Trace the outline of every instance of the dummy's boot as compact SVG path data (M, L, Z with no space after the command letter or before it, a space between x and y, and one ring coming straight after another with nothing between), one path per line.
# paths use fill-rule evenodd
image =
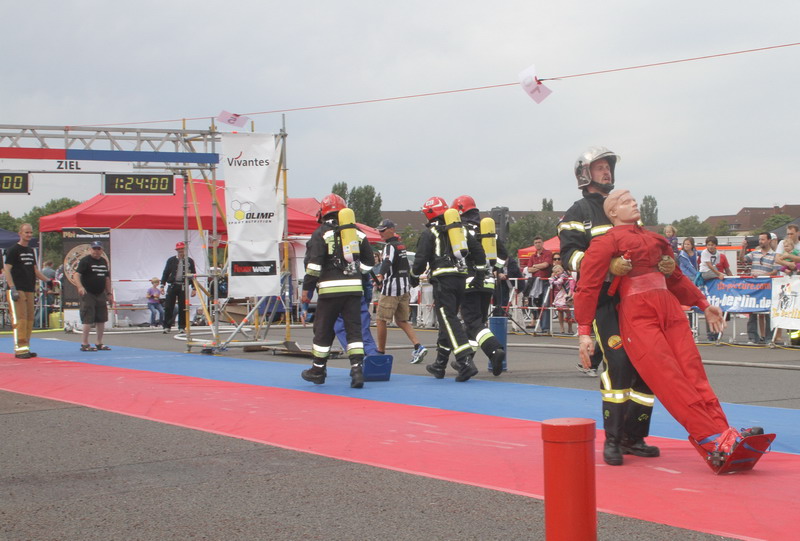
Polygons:
M646 444L643 438L635 438L624 436L620 442L620 448L623 454L627 454L642 457L656 457L660 456L660 451L658 447Z
M443 379L445 375L445 372L449 355L449 351L445 352L441 350L437 350L437 356L433 363L426 365L426 370L431 374L437 379Z
M603 452L603 458L606 464L614 466L623 465L623 455L618 438L607 434L606 435Z
M723 433L710 436L698 442L689 435L689 440L705 460L715 474L731 473L751 470L763 455L767 453L776 436L775 434L765 434L761 427L754 427L742 429L741 433L730 426Z
M474 353L470 353L460 359L456 358L451 364L452 367L458 371L458 373L455 378L455 381L460 382L464 382L468 380L479 372L473 361Z
M756 435L760 435L764 434L764 429L761 427L756 426L752 427L746 428L741 428L740 431L742 438L746 438L750 436Z
M315 362L310 369L304 370L302 371L301 376L304 380L317 384L324 384L327 374L325 361L320 362Z

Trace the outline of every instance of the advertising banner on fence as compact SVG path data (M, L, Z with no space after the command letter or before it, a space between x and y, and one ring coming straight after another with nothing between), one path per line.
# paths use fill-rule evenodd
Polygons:
M791 329L795 330L800 329L800 294L800 277L784 277L773 280L772 296L771 323L772 328L776 328Z
M727 277L723 279L708 280L705 285L707 298L710 304L718 306L725 312L737 313L768 312L771 306L771 298L772 280L768 277L753 277L749 278Z
M223 133L222 138L223 156L221 162L225 168L226 189L226 214L230 265L229 274L229 297L257 297L280 294L280 279L279 246L283 234L285 218L283 190L278 178L282 138L269 134L245 133Z
M62 235L63 251L64 255L63 266L64 280L62 280L62 303L64 308L79 308L80 300L77 288L78 282L75 272L81 259L91 254L91 242L96 241L103 242L103 257L108 261L111 255L110 236L110 228L63 228ZM114 268L110 265L112 277L114 276Z

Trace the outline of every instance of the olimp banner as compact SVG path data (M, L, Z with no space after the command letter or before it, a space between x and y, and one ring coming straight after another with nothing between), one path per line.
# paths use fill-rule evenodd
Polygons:
M226 188L226 214L230 262L229 297L257 297L280 294L279 263L279 247L285 223L282 187L278 181L281 138L271 134L243 133L226 133L222 135L223 163L225 170Z

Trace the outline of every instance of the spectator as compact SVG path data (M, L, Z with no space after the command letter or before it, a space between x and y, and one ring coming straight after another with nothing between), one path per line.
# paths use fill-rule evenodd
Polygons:
M783 248L782 259L784 266L781 266L779 270L786 276L790 276L798 274L796 263L794 268L787 265L790 261L790 256L796 256L800 255L800 243L795 244L788 235L780 244Z
M664 235L666 239L669 243L674 253L675 257L677 257L679 253L677 232L675 228L671 225L667 225L664 229Z
M732 274L729 263L725 255L717 250L718 242L717 237L712 235L706 238L706 249L701 253L699 269L704 280L723 279L725 275L732 276Z
M771 240L769 232L763 232L758 235L759 243L758 248L748 253L744 254L742 260L751 264L751 275L755 277L762 276L773 276L776 272L775 258L776 254L771 247ZM769 313L761 314L752 312L749 315L747 327L748 335L748 344L752 345L757 344L763 344L765 341L766 331L770 325L770 318Z
M717 250L718 242L717 237L712 235L706 238L706 249L701 253L700 260L699 271L704 280L722 279L726 276L732 276L729 263L725 255ZM719 339L720 334L712 329L707 320L706 323L707 341L715 342Z
M548 312L542 309L549 290L549 280L553 263L553 252L544 248L544 242L541 236L536 236L533 243L535 250L530 256L527 266L527 269L531 276L532 287L530 291L532 313L535 317L541 313L541 317L540 332L547 332L549 329L549 323ZM535 327L535 322L531 322Z
M798 240L798 224L788 224L784 242L778 243L776 250L776 262L779 267L785 267L792 273L797 272L800 259L800 255L794 255L793 252L800 249L800 243ZM787 245L791 247L791 250L786 250Z
M146 290L147 306L151 314L150 323L150 327L156 327L163 324L164 316L164 310L161 301L161 291L159 288L160 279L155 277L150 279L151 287Z
M698 272L699 262L694 240L691 236L683 240L682 249L678 255L678 261L681 272L690 280L694 282Z
M553 256L553 271L549 280L553 293L553 305L557 310L560 332L564 333L564 324L565 318L568 326L567 334L572 334L572 298L575 286L575 281L569 273L565 271L561 265L559 256Z
M83 257L78 264L75 273L78 285L77 289L80 296L80 316L83 327L80 351L106 351L112 349L103 344L104 325L108 318L108 302L113 302L112 287L108 260L103 251L103 244L99 241L92 241L90 254ZM96 346L91 346L88 342L90 330L94 324L96 331Z
M680 270L688 279L694 283L698 275L699 259L699 255L696 251L694 237L686 237L682 244L682 249L678 255L678 265ZM688 318L692 329L696 329L696 320L697 316L694 311L690 311Z
M178 305L179 332L185 332L187 322L186 311L187 313L186 294L184 288L184 279L188 269L188 274L196 274L196 268L194 260L186 255L185 242L178 242L175 247L176 255L168 258L161 279L161 294L164 295L166 286L165 307L165 315L162 326L164 333L169 333L175 318L174 314L176 301ZM190 296L194 297L196 293L193 281L189 280L191 291Z

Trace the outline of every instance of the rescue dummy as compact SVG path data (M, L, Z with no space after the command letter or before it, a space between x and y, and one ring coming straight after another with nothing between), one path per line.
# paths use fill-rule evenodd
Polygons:
M775 434L764 434L760 426L741 430L731 427L707 378L689 326L681 305L696 306L704 311L709 326L716 332L721 332L726 324L720 307L710 306L704 295L674 265L664 264L663 255L672 256L672 249L664 238L637 225L640 215L636 201L627 190L614 190L606 200L603 207L614 226L609 232L592 242L581 263L581 277L575 295L575 313L579 326L579 351L582 363L588 368L594 348L591 327L602 285L612 259L624 255L630 262L630 270L619 278L619 317L621 334L625 349L638 372L672 416L688 431L690 440L716 474L751 469L773 441Z

